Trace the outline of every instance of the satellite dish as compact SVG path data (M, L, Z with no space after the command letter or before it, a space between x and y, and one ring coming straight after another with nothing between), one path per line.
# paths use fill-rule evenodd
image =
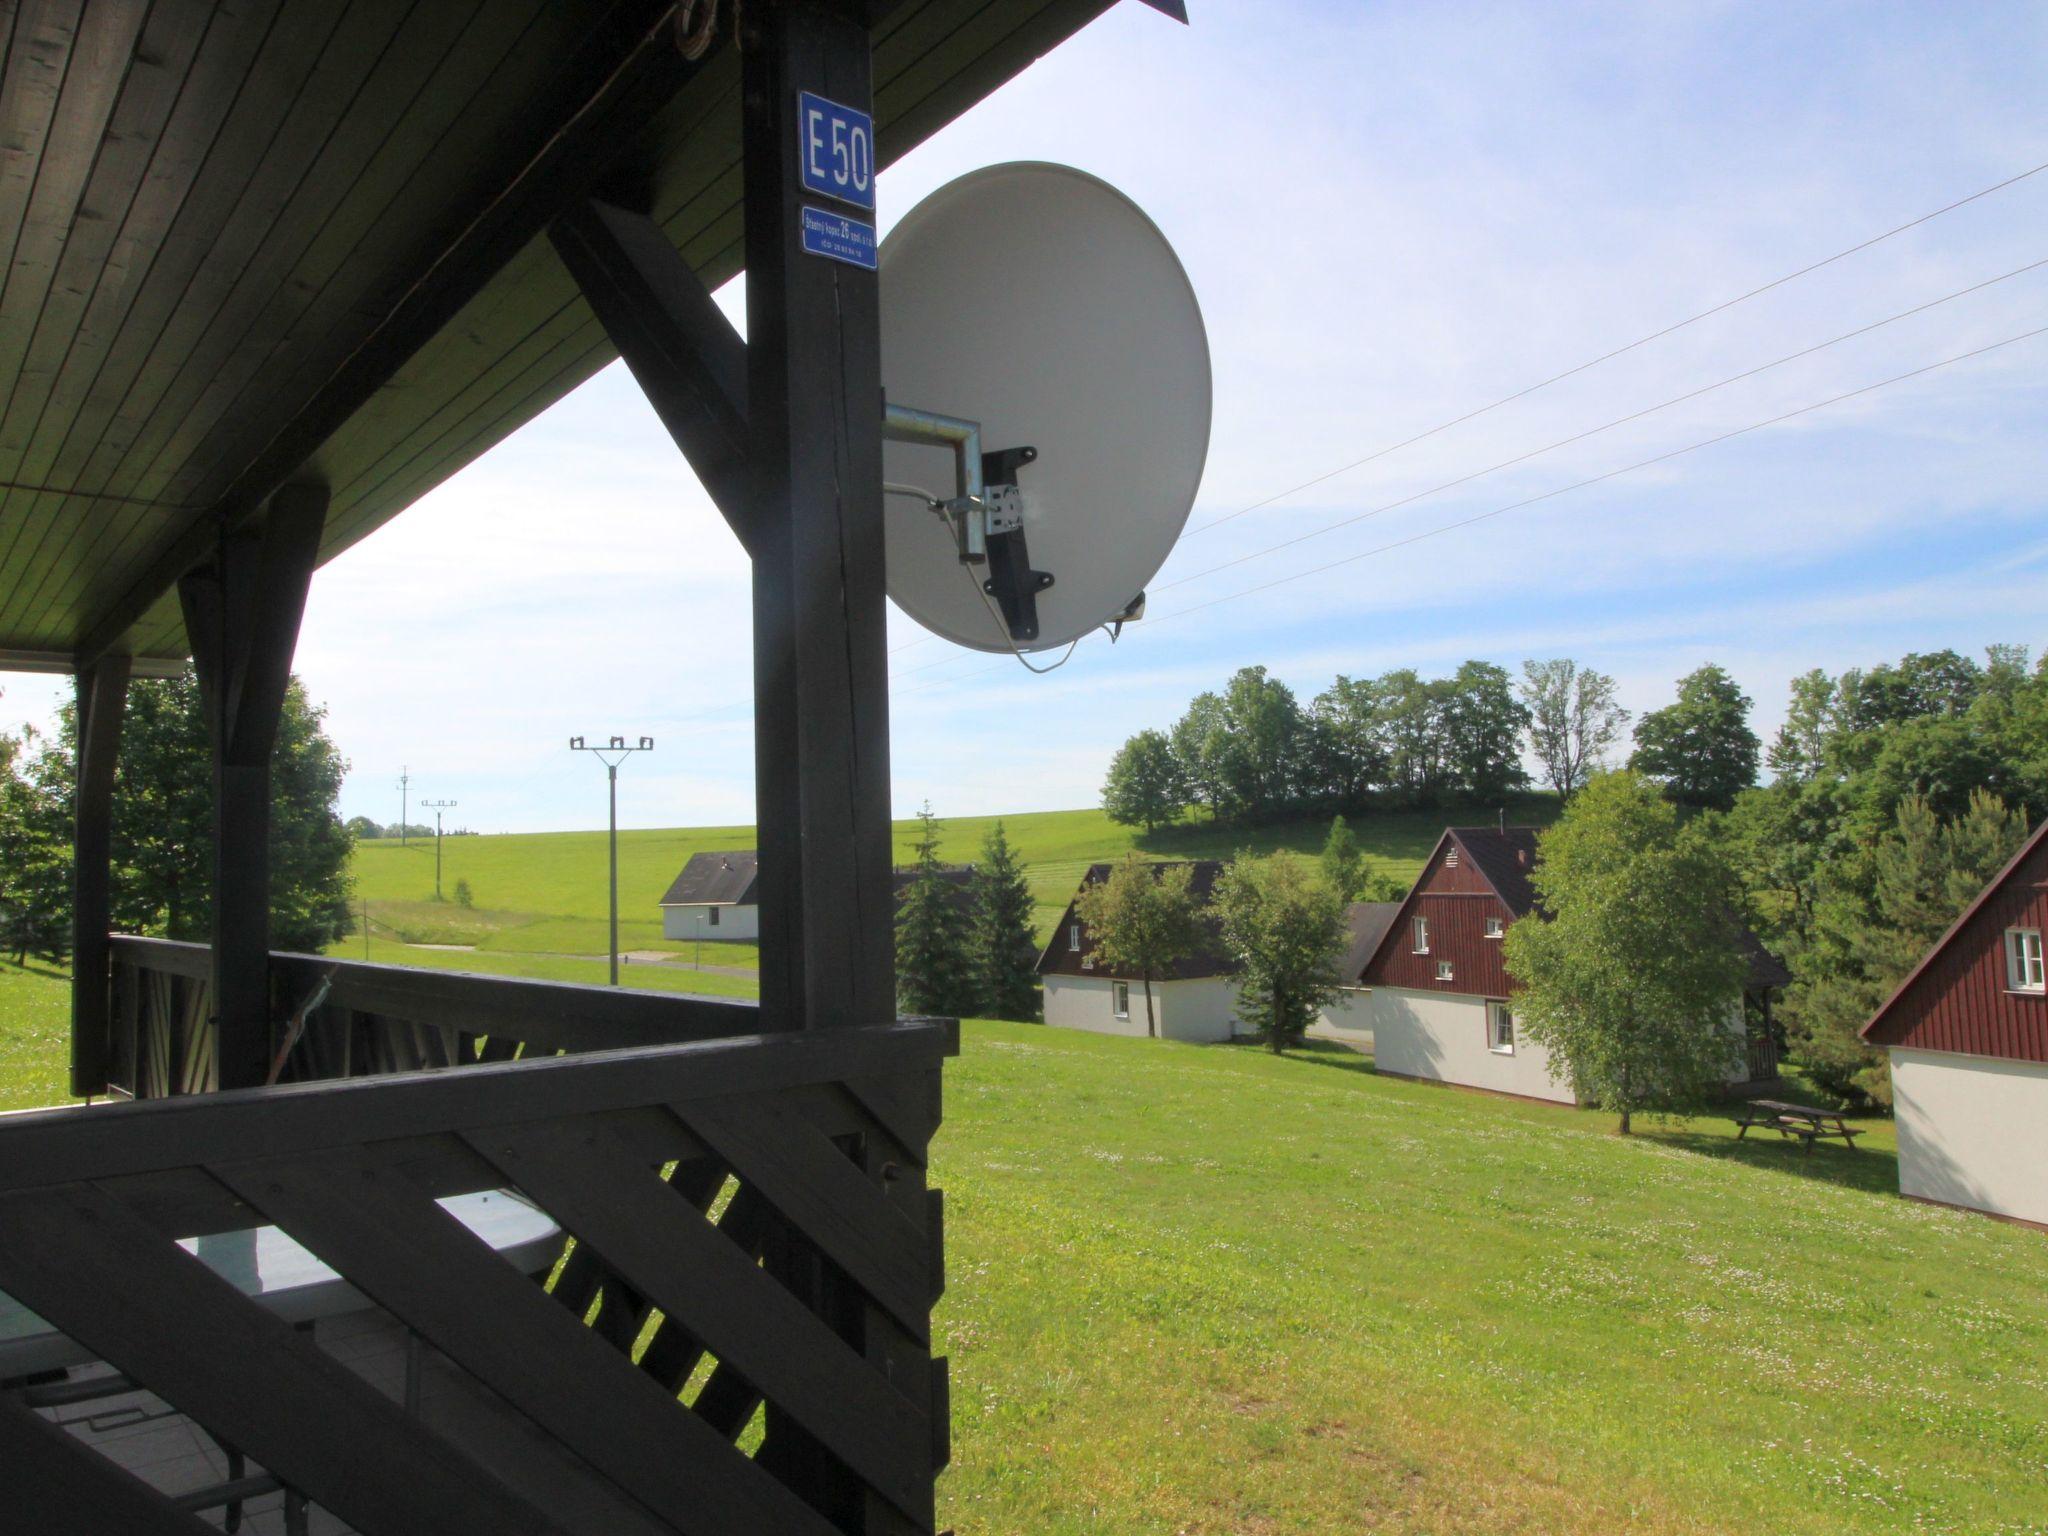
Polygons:
M1185 525L1204 467L1211 420L1211 375L1205 330L1193 289L1166 238L1133 202L1099 179L1065 166L1015 162L959 177L924 200L896 226L879 251L882 372L889 407L884 479L900 489L885 498L887 588L918 623L960 645L991 652L1052 649L1141 611L1143 594ZM923 501L901 487L928 489Z

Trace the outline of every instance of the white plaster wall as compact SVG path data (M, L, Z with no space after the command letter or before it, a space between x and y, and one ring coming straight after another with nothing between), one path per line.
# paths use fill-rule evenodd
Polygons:
M754 940L758 938L758 906L752 905L719 907L719 923L714 927L709 919L710 906L699 904L662 907L664 936L671 940Z
M1371 1015L1371 989L1346 987L1342 990L1337 999L1325 1006L1307 1032L1309 1037L1339 1041L1369 1052L1375 1049Z
M1047 1025L1132 1037L1147 1035L1143 982L1131 981L1129 1019L1114 1018L1111 980L1105 977L1049 975L1044 978L1044 1015ZM1229 1038L1234 1020L1234 996L1229 982L1221 980L1188 980L1153 984L1154 1011L1162 1038L1211 1043Z
M1382 1071L1566 1103L1576 1102L1570 1087L1550 1077L1548 1052L1542 1047L1518 1035L1513 1054L1498 1054L1489 1049L1485 999L1476 997L1379 986L1368 994L1376 1064Z
M1902 1193L2048 1224L2048 1065L1960 1054L1893 1047L1890 1052Z

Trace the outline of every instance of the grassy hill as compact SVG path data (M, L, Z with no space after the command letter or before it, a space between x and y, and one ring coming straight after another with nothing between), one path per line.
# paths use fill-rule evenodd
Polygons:
M476 901L473 911L434 902L433 842L369 841L358 846L353 865L359 898L367 902L375 936L418 943L472 944L483 952L574 955L602 955L606 946L606 836L601 831L475 836L443 839L444 893L466 878ZM1327 835L1327 819L1302 820L1242 831L1192 823L1143 836L1093 809L1000 817L1026 868L1038 906L1040 936L1047 934L1091 861L1114 859L1132 847L1161 858L1224 856L1243 846L1264 852L1283 847L1314 853ZM683 948L661 938L658 900L691 853L753 847L751 826L622 831L619 849L622 946L648 949ZM1447 821L1492 821L1495 810L1454 807L1440 810L1386 812L1352 819L1371 868L1410 879ZM971 861L996 817L943 820L941 854L950 861ZM1509 807L1515 820L1546 822L1556 814L1552 797L1531 795ZM895 857L907 863L914 851L917 823L895 823ZM705 963L747 965L745 948L716 954L706 945Z
M934 1150L934 1179L946 1189L949 1287L935 1322L935 1348L951 1357L954 1463L941 1482L941 1522L983 1536L1092 1536L1115 1533L1587 1532L2038 1532L2048 1443L2048 1240L2038 1232L1898 1200L1891 1127L1876 1121L1856 1150L1734 1139L1727 1120L1672 1121L1624 1141L1608 1116L1378 1078L1368 1060L1330 1047L1277 1058L1244 1046L1196 1047L971 1021L946 1079L947 1120ZM62 1091L64 977L0 966L0 1105L44 1103Z

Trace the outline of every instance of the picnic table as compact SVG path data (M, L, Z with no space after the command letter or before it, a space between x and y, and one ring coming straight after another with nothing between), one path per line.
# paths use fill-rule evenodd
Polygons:
M1738 1140L1743 1139L1751 1126L1762 1126L1778 1130L1783 1137L1798 1137L1804 1140L1806 1152L1810 1154L1816 1141L1825 1137L1839 1137L1846 1147L1853 1148L1854 1138L1864 1132L1848 1126L1842 1114L1809 1106L1767 1099L1747 1100L1735 1118L1738 1125Z

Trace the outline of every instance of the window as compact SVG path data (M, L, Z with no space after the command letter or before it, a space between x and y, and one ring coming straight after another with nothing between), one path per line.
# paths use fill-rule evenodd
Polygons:
M1485 919L1484 928L1484 937L1491 939L1501 939L1504 935L1504 920L1497 916L1490 916Z
M1440 981L1451 981L1453 977L1453 966L1450 960L1440 960L1436 967L1436 978Z
M1444 863L1446 868L1455 868L1459 866L1459 849L1454 845L1447 850Z
M1127 982L1118 981L1111 984L1113 1015L1117 1020L1127 1020L1130 1016L1129 986Z
M2044 984L2043 934L2040 929L2009 929L2005 934L2008 975L2008 985L2011 990L2038 993L2048 989Z
M1417 954L1429 954L1429 930L1427 917L1417 915L1412 921L1413 941L1413 952Z
M713 926L718 926L720 922L720 908L713 907L708 909L708 925Z
M1078 951L1082 948L1081 931L1081 926L1077 923L1069 926L1069 943L1071 951Z
M1493 1002L1488 1004L1488 1049L1496 1054L1513 1055L1515 1046L1514 1025L1513 1017L1507 1004L1503 1002Z

